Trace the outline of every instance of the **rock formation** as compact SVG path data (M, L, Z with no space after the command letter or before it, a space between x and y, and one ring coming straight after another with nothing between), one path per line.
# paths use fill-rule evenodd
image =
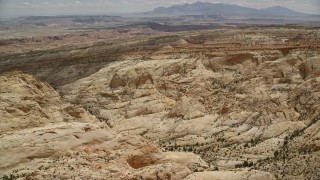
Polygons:
M138 39L122 41L118 39L117 43L105 53L102 45L88 45L89 53L79 52L78 57L60 66L55 70L44 67L41 72L28 71L19 65L11 66L26 71L39 79L18 71L3 73L0 77L0 176L5 177L23 177L31 179L71 179L75 178L92 179L318 179L320 166L319 117L319 101L320 95L318 30L272 29L262 30L247 29L243 30L223 30L181 33L174 38L170 36L134 37ZM54 59L39 57L36 62L55 65ZM73 57L75 53L67 50L63 58ZM302 33L308 40L296 39ZM14 61L18 61L13 54L9 56ZM98 58L88 59L91 55ZM117 57L111 61L109 57ZM89 72L81 72L87 68Z

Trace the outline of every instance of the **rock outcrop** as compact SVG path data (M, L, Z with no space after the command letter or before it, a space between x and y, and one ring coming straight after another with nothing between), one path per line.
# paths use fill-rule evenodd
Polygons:
M0 177L12 179L20 178L31 179L71 179L75 178L92 179L160 179L183 179L192 173L191 168L205 168L208 166L200 157L190 153L186 155L182 154L175 155L175 158L171 158L167 153L163 153L157 145L140 136L130 135L126 135L123 133L116 133L104 123L98 121L95 116L91 115L84 109L77 105L73 105L67 102L49 85L37 80L31 76L20 72L12 72L0 76L0 99L1 106L0 111L1 123L0 146Z
M20 68L25 71L31 67L30 73L41 79L46 80L55 88L28 75L16 71L0 75L0 177L24 177L28 179L71 179L75 178L88 179L267 179L317 179L319 175L320 163L319 131L320 127L319 116L320 81L319 76L319 29L254 29L239 29L183 32L169 36L136 36L132 38L118 39L109 34L110 42L96 42L100 37L98 31L91 44L57 49L45 49L29 53L26 57L17 52L0 55L5 61L0 61L0 71ZM40 46L34 43L27 49ZM4 45L9 49L14 45Z
M20 72L13 72L0 76L0 124L1 128L0 132L1 134L28 128L37 127L52 123L65 122L94 122L96 121L95 117L86 112L81 106L74 105L64 101L56 91L49 85L35 79L31 76Z
M223 170L230 170L249 167L262 171L269 171L270 163L278 161L276 154L280 152L285 154L294 153L285 148L294 144L292 149L298 148L295 141L298 137L288 138L299 132L303 135L310 127L317 131L319 127L314 124L318 115L318 110L316 93L319 91L317 78L311 75L316 72L305 72L309 75L301 74L301 64L307 63L302 59L305 55L303 51L298 50L292 51L285 56L278 50L268 51L245 51L228 53L212 52L213 59L201 56L195 57L184 53L178 58L154 53L150 60L142 61L133 60L127 56L125 61L113 63L89 77L59 88L67 100L76 104L91 105L101 110L99 116L101 120L106 122L116 132L143 136L150 139L169 151L189 151L198 154L209 163L211 168L217 168ZM304 146L311 148L309 166L320 167L316 161L318 152L315 138L313 142L304 143ZM316 50L310 60L320 56ZM314 178L314 174L308 171L305 176ZM283 172L277 171L276 176L280 177ZM287 177L294 177L294 173L284 175ZM282 163L279 168L284 167L286 163ZM158 52L163 54L163 49Z

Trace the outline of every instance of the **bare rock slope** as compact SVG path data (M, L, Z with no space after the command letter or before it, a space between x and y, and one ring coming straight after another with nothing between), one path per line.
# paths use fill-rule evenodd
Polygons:
M173 152L169 155L162 152L156 145L140 136L120 134L106 127L105 123L101 123L93 116L89 114L82 108L72 105L61 98L58 93L47 84L39 81L28 75L18 72L5 74L0 76L1 117L0 152L0 174L2 178L18 178L37 179L60 178L64 179L79 178L110 179L135 179L139 178L150 179L163 178L182 179L192 173L191 168L207 168L207 163L197 156L192 153L187 154L175 153Z
M173 51L167 49L153 53L148 61L140 61L128 57L123 61L113 63L93 75L60 88L60 90L70 102L88 107L101 121L105 121L116 132L143 136L157 143L166 150L173 151L187 151L196 153L209 163L211 169L228 170L240 170L246 168L267 171L275 175L279 178L315 178L320 169L318 144L319 126L318 116L319 112L318 98L319 84L317 59L320 51L313 51L311 55L302 50L292 50L287 55L279 50L258 51L214 52L205 55L181 53L174 57L162 51Z
M87 113L84 109L79 106L76 106L66 102L61 99L59 94L49 85L35 79L31 76L20 72L12 72L4 75L0 76L1 87L0 88L0 124L1 128L0 133L2 134L8 132L17 131L23 129L42 126L50 123L65 122L70 122L74 121L81 122L95 122L95 117Z
M319 29L286 29L268 28L258 30L252 29L236 30L232 29L197 32L182 32L174 35L145 37L136 36L131 39L121 40L114 40L115 44L88 44L88 53L71 46L61 53L59 49L54 52L47 47L29 57L25 57L23 62L33 68L30 72L39 78L48 80L55 88L28 75L16 71L0 75L0 177L24 177L28 179L71 179L75 178L112 179L318 179L320 170L319 123L320 74ZM8 60L1 66L5 69L7 62L13 70L23 65L16 53L3 55ZM38 71L37 67L54 63L55 66L43 68ZM57 53L66 58L58 58L60 63L54 58ZM52 52L48 57L37 55ZM34 59L34 65L28 62ZM77 58L70 58L77 54Z

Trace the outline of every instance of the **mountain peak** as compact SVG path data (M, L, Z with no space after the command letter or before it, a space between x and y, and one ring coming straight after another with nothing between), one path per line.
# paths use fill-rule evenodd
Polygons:
M276 14L279 14L285 16L292 16L305 15L302 13L300 13L290 9L286 7L280 6L274 6L270 7L261 9L259 9L265 12Z
M289 8L282 6L272 6L264 9L284 9L291 10Z
M301 16L305 15L305 14L294 11L286 7L280 6L276 6L260 9L245 7L233 4L221 3L214 3L199 1L193 3L187 4L189 3L179 5L175 5L170 7L163 7L157 8L151 13L170 14L176 14L201 15L218 14L227 15L260 16L273 16L271 17L278 16Z
M287 11L296 12L286 7L280 6L271 6L273 7L263 8L261 9L264 10L272 10L283 11Z

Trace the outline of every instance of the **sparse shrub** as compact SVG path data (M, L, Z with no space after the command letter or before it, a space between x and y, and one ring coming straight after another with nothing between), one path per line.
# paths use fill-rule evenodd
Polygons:
M248 161L244 161L243 163L243 167L249 167L249 165Z
M276 150L274 153L274 157L277 158L279 154L280 153Z
M19 177L20 176L11 174L9 175L5 175L0 179L5 180L15 180L19 178Z
M97 117L97 119L100 115L100 110L97 108L91 105L87 105L86 107L85 105L85 109L91 114Z

